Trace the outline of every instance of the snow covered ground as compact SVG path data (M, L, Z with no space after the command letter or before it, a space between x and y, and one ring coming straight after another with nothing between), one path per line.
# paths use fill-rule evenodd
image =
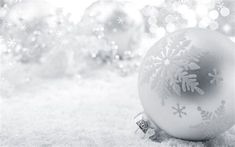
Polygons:
M134 146L135 147L139 146L188 147L201 147L205 146L212 147L230 147L235 146L235 127L224 134L215 139L208 142L190 142L167 137L162 143L154 142L149 140L141 139L140 135L133 132L137 129L133 117L142 110L137 91L137 75L133 74L126 77L122 77L109 71L104 70L100 72L96 72L89 76L81 79L77 78L70 78L52 79L33 81L19 87L7 97L1 97L1 115L0 146L3 147L88 147Z

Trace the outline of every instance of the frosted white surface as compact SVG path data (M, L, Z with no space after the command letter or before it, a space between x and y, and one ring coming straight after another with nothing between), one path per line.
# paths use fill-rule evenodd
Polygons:
M230 130L216 139L206 143L198 142L192 142L184 141L172 138L170 139L167 138L161 143L141 139L140 135L134 133L136 127L133 117L142 110L137 92L137 75L132 75L124 78L104 70L96 73L85 80L81 80L74 78L66 78L55 80L46 80L33 82L29 85L19 87L10 97L1 99L1 117L0 146L7 147L44 146L42 147L79 146L100 146L104 147L117 146L160 146L165 147L175 145L182 147L194 146L201 147L208 145L221 147L235 144L235 128Z

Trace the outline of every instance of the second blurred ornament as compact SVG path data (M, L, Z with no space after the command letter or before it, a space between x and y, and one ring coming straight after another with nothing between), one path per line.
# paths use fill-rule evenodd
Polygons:
M110 50L121 58L127 53L133 50L138 47L140 40L141 35L143 32L144 27L143 26L143 20L141 15L138 10L133 8L133 6L128 3L124 3L113 1L97 1L87 8L81 21L81 25L85 34L94 35L98 38L107 40L113 46ZM98 50L100 51L96 51L98 56L102 50Z

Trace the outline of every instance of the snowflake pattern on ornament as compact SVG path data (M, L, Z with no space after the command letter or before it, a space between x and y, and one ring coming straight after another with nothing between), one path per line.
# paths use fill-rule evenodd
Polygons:
M216 84L216 86L219 82L223 81L223 79L219 73L216 69L213 69L213 73L208 73L208 76L212 78L210 81L211 84Z
M183 115L187 115L187 113L183 111L187 108L184 106L180 106L180 104L176 104L178 105L175 107L173 105L172 109L173 109L176 111L172 113L175 115L178 115L179 118L182 118Z
M113 12L113 16L112 14L108 19L106 24L104 24L104 26L106 30L106 31L111 30L114 32L121 31L129 30L127 29L129 28L131 24L129 24L127 20L128 20L129 17L123 12L118 10L117 10Z
M222 129L223 131L223 127L226 127L228 123L229 125L231 122L232 121L225 118L226 111L225 107L226 101L222 100L220 106L214 111L209 111L205 110L199 106L197 109L199 112L201 116L201 118L203 122L199 124L192 126L190 126L191 128L203 130L207 130L208 131L203 131L203 135L204 134L208 137L209 137L214 134L216 134L217 131L219 132L219 129ZM219 126L220 126L220 128L216 127ZM217 130L214 129L215 128L217 128Z
M225 109L224 104L225 106L225 101L223 101L225 100L221 101L221 105L213 112L211 112L204 110L200 107L197 108L201 115L202 119L202 120L206 121L210 121L216 119L221 116L225 113Z
M197 75L190 71L195 71L200 69L200 66L198 65L199 59L203 53L197 49L193 49L192 42L185 37L179 39L175 38L171 38L166 41L166 46L161 50L160 55L154 56L154 55L147 59L145 63L145 72L147 73L143 80L144 81L150 82L151 88L157 91L162 99L162 105L164 105L167 98L173 93L181 97L181 92L192 92L192 93L196 92L202 96L205 92L199 87L199 83L197 79Z

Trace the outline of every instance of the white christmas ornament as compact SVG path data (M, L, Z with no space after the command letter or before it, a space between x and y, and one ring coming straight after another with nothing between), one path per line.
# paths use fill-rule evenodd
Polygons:
M97 1L87 8L81 21L81 25L85 34L90 34L95 36L100 39L105 39L116 47L110 49L112 50L121 56L125 54L126 50L128 52L133 50L137 48L139 44L141 35L143 32L143 21L140 12L128 3L114 1ZM99 51L102 52L102 50Z
M146 114L152 122L171 135L178 138L190 140L206 140L215 137L228 129L234 124L235 116L235 94L234 90L235 84L235 44L227 38L219 33L201 29L185 29L169 35L158 42L149 50L142 63L139 75L139 95Z

